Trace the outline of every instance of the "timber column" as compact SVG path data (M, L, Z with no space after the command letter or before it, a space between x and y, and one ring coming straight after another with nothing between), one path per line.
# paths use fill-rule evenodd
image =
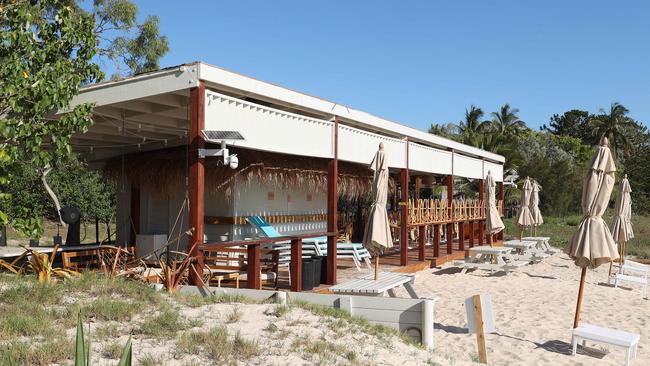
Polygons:
M452 249L453 243L454 223L453 210L452 203L453 205L454 182L454 177L452 173L446 177L447 192L448 212L449 222L447 225L447 231L446 235L447 239L447 254L452 254L453 248Z
M205 177L204 158L199 158L199 149L204 149L205 143L202 132L205 126L205 86L204 81L200 81L197 87L190 89L189 104L189 165L189 226L192 231L188 243L188 254L193 257L198 257L198 265L195 266L197 273L190 269L190 283L196 285L200 285L201 281L200 276L203 268L202 263L203 259L199 254L198 247L203 244L204 232Z
M327 231L337 233L338 207L337 208L338 194L338 133L339 117L335 115L333 137L333 158L328 164L327 191ZM335 285L337 280L337 234L333 236L328 236L327 243L327 256L326 261L327 275L326 282L330 285Z
M503 181L502 181L500 182L499 183L499 199L502 203L502 207L505 212L505 189ZM497 240L499 240L503 241L504 239L504 233L505 229L504 229L497 234ZM499 211L500 216L502 213L502 211Z
M408 154L409 146L408 137L406 140L406 167L401 172L401 183L400 224L400 265L404 266L408 265L408 224L409 218L408 214L409 208L408 204L409 198L409 158Z
M485 225L485 220L483 219L479 219L478 222L478 244L479 246L483 245L485 237L484 233ZM479 200L484 206L480 216L482 216L486 215L486 209L484 199L484 179L480 179L479 182Z

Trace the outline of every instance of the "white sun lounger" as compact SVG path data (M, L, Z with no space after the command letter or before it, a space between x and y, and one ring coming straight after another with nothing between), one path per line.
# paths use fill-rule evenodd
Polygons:
M586 341L626 348L626 354L625 365L628 366L630 363L630 359L636 358L637 349L640 338L640 334L631 333L623 331L586 324L583 324L573 330L572 343L572 354L576 356L578 341L581 340L584 347Z
M647 298L647 293L648 281L647 274L643 277L627 275L620 273L616 273L614 276L614 287L617 288L619 284L640 285L642 290L641 290L643 298Z
M530 262L526 260L516 260L511 253L512 248L504 247L498 247L481 246L470 248L470 256L463 261L455 262L462 267L461 273L465 273L470 269L479 269L488 271L492 274L499 271L504 271L507 273L514 269L527 265Z

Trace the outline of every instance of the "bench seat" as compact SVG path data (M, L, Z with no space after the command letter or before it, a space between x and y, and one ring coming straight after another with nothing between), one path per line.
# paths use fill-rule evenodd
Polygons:
M619 330L602 327L589 324L583 324L573 330L572 343L572 354L575 355L577 351L577 345L579 340L582 340L584 345L585 341L590 341L595 343L606 344L624 348L626 349L626 357L625 366L629 365L630 359L636 357L637 348L640 338L639 334L632 333Z

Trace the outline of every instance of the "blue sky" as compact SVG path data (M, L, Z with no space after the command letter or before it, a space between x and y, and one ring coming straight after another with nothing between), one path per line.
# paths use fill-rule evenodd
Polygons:
M648 124L650 117L650 1L447 1L288 1L167 1L139 0L140 15L153 14L160 16L162 33L169 37L171 51L162 61L162 67L199 60L369 112L416 128L425 129L432 123L456 122L463 118L465 108L474 103L490 113L506 102L520 109L520 117L534 129L547 122L552 114L578 108L595 112L616 100L628 107L633 117Z

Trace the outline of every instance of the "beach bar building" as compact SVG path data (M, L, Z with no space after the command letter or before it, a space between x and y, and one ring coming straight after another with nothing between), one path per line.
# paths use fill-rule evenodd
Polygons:
M338 211L342 197L360 197L369 192L373 175L368 166L381 141L385 147L391 174L391 212L397 249L387 255L403 266L416 261L436 265L457 256L463 257L467 248L503 238L484 236L483 180L489 171L498 183L498 202L502 211L504 157L412 128L342 105L199 62L195 62L128 78L84 87L72 104L94 102L94 124L87 132L73 136L73 149L85 156L89 163L117 182L118 201L116 243L124 246L177 237L177 247L200 259L205 251L231 246L244 247L248 265L247 287L260 288L260 247L273 241L290 240L293 247L291 268L299 271L301 240L311 236L327 236L327 283L335 284L337 263L336 242L342 229L351 227L351 215ZM246 218L254 215L262 216L282 234L282 238L261 238L256 228L247 223ZM473 197L455 197L454 184L460 180L472 182L477 189ZM226 147L231 158L226 160L214 152ZM441 197L433 196L431 187L440 187ZM292 280L292 290L300 286Z

